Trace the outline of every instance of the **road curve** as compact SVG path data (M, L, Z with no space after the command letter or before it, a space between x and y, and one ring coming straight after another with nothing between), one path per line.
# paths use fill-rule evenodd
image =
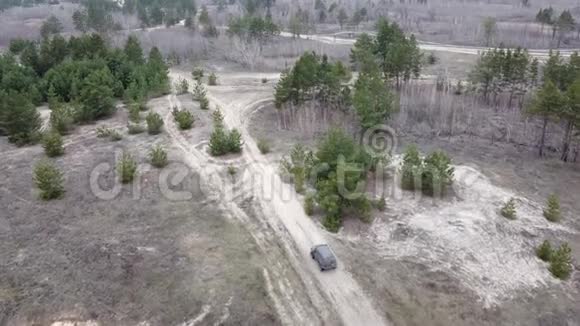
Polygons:
M297 257L305 284L310 284L323 294L338 316L343 325L355 325L375 326L388 325L388 323L374 306L371 300L353 277L339 261L339 267L335 270L322 273L311 259L309 253L311 246L326 242L328 234L309 217L305 214L301 201L294 194L293 186L282 181L279 175L277 164L270 162L260 153L256 143L250 135L247 126L252 112L271 101L271 91L264 93L263 85L261 92L255 93L251 85L260 85L261 74L255 73L250 83L242 85L235 81L232 85L213 86L209 88L207 94L211 104L219 106L224 116L224 123L231 128L237 128L241 133L245 142L242 156L246 164L244 172L240 177L250 179L242 183L251 186L244 190L250 192L259 203L265 215L283 228L277 231L281 241L290 240L292 244L291 256ZM191 81L189 74L172 71L171 75L174 80L185 78ZM245 79L250 76L246 74Z

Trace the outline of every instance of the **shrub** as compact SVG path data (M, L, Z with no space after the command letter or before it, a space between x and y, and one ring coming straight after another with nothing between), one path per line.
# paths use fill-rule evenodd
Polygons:
M59 156L64 154L64 149L62 136L58 132L54 131L51 131L43 135L42 144L46 154L49 157L54 157Z
M233 177L237 174L237 169L233 166L228 166L227 171L230 176Z
M291 176L296 190L298 193L302 193L305 189L306 178L310 175L310 171L312 167L314 158L312 152L300 144L296 144L292 149L290 153L290 157L284 157L281 161L281 167L284 174Z
M148 111L149 109L149 108L145 102L138 102L138 104L137 104L140 111Z
M27 144L36 143L39 139L40 134L39 132L42 125L42 120L33 103L27 98L28 94L15 93L11 92L7 93L0 86L0 134L4 134L8 135L8 140L18 146L22 146Z
M552 248L550 242L546 239L536 250L536 255L542 260L546 262L550 261L552 256Z
M230 132L228 136L227 147L228 152L234 153L238 153L242 151L242 149L243 143L241 134L238 130L234 128Z
M552 222L556 222L560 221L561 218L560 205L558 197L554 194L553 194L548 197L546 210L544 208L543 214L546 219Z
M138 124L135 124L127 123L128 133L132 135L137 134L143 133L145 130L145 129L142 125Z
M118 141L122 139L123 138L121 134L117 131L113 129L105 127L106 126L102 126L97 128L96 133L97 131L97 137L102 138L108 138L112 141Z
M417 149L415 146L410 146L406 151L403 161L401 184L402 188L408 190L415 190L420 189L425 195L433 196L445 193L446 189L453 181L453 176L454 170L451 165L451 160L443 151L436 151L432 153L424 159L421 158Z
M265 77L264 76L261 80L262 84L264 84L268 82L268 79Z
M512 220L517 218L517 216L515 202L514 198L510 198L504 205L501 209L501 215L505 217L505 218L512 219Z
M216 74L212 72L209 76L208 79L208 85L213 86L217 85L217 78Z
M224 126L224 122L223 124L224 117L222 113L221 114L221 110L218 106L214 112L212 112L212 120L214 124L214 128L222 127L223 128Z
M75 109L73 106L66 104L59 104L51 111L49 123L52 129L63 135L67 134L74 129L75 119Z
M452 183L454 170L451 166L451 160L443 151L435 151L425 158L423 170L421 175L422 183L422 189L423 193L432 196L445 193L447 186Z
M410 190L414 190L418 188L418 182L417 180L420 176L420 170L423 164L422 160L416 147L412 145L407 148L403 158L402 174L401 181L401 185L403 189Z
M110 135L110 140L113 141L119 141L123 139L122 133L121 135L117 130L111 130Z
M188 93L189 89L189 84L187 80L185 79L181 79L179 83L176 86L177 94L179 95Z
M193 125L195 119L192 113L187 110L178 110L177 107L174 107L172 112L174 118L180 129L185 130L190 129Z
M315 199L314 194L310 193L308 193L305 197L304 203L304 207L305 213L309 216L311 216L312 215L314 211Z
M155 167L160 168L164 167L168 164L167 153L160 145L157 145L150 150L149 155L150 160L152 165Z
M124 185L133 181L135 177L137 169L137 164L133 158L130 154L124 153L121 159L117 165L117 170L119 174L120 180Z
M229 132L225 129L223 122L223 116L219 108L211 114L212 116L214 124L214 128L210 137L209 148L211 156L220 156L229 153L239 153L242 149L243 143L240 132L236 129L234 129Z
M267 140L263 139L259 139L257 145L258 148L262 154L266 154L270 152L271 150L270 144Z
M204 96L200 101L200 109L203 110L209 110L209 100Z
M303 193L305 190L305 181L306 177L303 168L299 167L295 167L294 172L293 179L295 187L295 191L298 193Z
M192 70L192 75L193 79L197 81L199 83L203 77L204 75L204 71L202 68L198 67L197 67Z
M327 230L331 232L336 233L339 231L341 224L341 220L340 216L330 215L326 215L323 221L323 225Z
M364 195L352 201L352 205L356 210L356 212L358 216L363 222L368 223L372 222L372 218L371 214L372 208L372 202Z
M197 81L194 87L192 96L195 101L202 101L202 99L206 98L206 92L205 88L202 83L198 82Z
M556 250L552 254L550 262L549 270L555 277L563 280L567 279L570 275L572 271L571 253L571 249L566 242Z
M100 138L106 138L110 137L112 131L113 130L104 126L103 126L96 128L97 137Z
M129 115L129 119L130 121L135 123L139 123L141 119L140 114L141 109L139 104L137 103L133 103L128 106Z
M164 123L160 115L157 113L150 111L146 118L147 126L148 133L151 135L155 135L160 133Z
M210 154L213 156L218 156L225 155L228 151L228 136L225 131L223 127L217 125L212 132L210 136L209 146Z
M44 200L48 200L61 198L65 192L63 185L64 180L62 172L58 168L48 161L42 161L35 165L33 180L35 184L40 191L40 198Z
M379 210L380 211L384 211L386 208L386 199L383 195L382 197L378 199L373 203L375 208Z

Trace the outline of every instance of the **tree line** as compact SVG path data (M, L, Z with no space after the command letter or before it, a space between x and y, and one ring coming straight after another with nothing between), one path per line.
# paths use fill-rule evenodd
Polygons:
M524 103L525 95L530 90L537 86L539 74L539 63L537 59L530 56L527 50L519 48L513 49L496 48L491 50L482 52L475 66L469 74L469 80L474 87L476 92L480 93L484 100L488 103L492 102L494 105L498 105L499 95L509 93L509 102L508 106L511 106L513 99L518 97L520 108Z
M270 17L265 17L245 15L241 17L232 18L228 25L228 36L236 36L246 41L254 41L258 42L260 46L261 51L263 44L270 40L273 36L279 35L280 31L280 27L272 21Z
M47 101L58 122L58 114L72 115L74 122L88 122L108 116L115 111L115 99L123 99L129 103L144 101L148 97L161 95L169 91L168 68L159 50L153 47L146 59L139 41L133 36L129 37L123 49L109 47L101 36L94 34L72 37L68 41L60 36L45 39L38 43L18 39L11 42L10 51L0 57L0 133L9 136L9 141L22 145L36 141L41 124L35 106Z
M536 94L528 109L528 113L542 119L542 132L539 147L539 155L543 157L547 126L551 122L564 123L565 129L561 147L561 161L569 161L570 147L573 135L579 132L578 128L580 125L580 57L577 52L573 53L567 60L560 56L559 52L551 52L543 70L543 84ZM576 155L573 160L576 161Z
M552 35L551 37L553 41L557 36L557 47L559 47L566 34L574 30L577 26L574 18L569 10L564 10L558 15L551 6L547 8L541 8L538 12L536 16L536 22L540 23L542 28L542 34L545 25L551 26L552 30Z
M512 101L517 98L519 106L527 115L540 118L542 122L541 127L541 134L538 146L539 155L544 157L544 153L548 127L550 123L564 124L564 133L560 150L561 154L560 159L567 162L570 158L570 150L573 137L579 135L580 117L580 56L576 51L567 59L561 56L559 52L550 51L548 60L541 68L537 59L531 57L525 49L510 49L496 48L482 53L475 66L468 76L473 91L480 95L486 102L497 106L502 95L509 96L508 107L512 107ZM525 96L533 91L531 101ZM576 161L578 152L572 160Z

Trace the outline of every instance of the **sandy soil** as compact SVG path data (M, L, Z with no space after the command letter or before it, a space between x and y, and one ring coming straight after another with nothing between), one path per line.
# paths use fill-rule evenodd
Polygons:
M561 164L556 160L538 160L530 150L474 137L446 139L411 135L399 137L399 154L408 143L416 143L425 151L441 148L450 153L456 164L456 181L451 197L435 201L401 191L396 180L396 169L392 166L381 179L374 180L369 187L372 196L386 193L388 208L384 214L377 213L375 221L368 226L355 219L348 219L339 235L331 237L331 242L351 272L374 299L382 304L388 317L394 324L401 325L498 325L573 324L579 322L580 273L576 272L568 282L559 282L548 273L546 265L535 257L533 248L546 238L554 242L568 241L573 248L576 262L580 259L579 223L574 214L580 209L576 195L580 190L578 166ZM299 142L312 146L319 133L304 132L304 125L296 124L294 129L281 129L275 109L267 103L252 115L249 127L251 136L257 139L268 137L273 145L271 156L277 158L288 152L293 143ZM567 219L561 224L548 223L541 214L545 197L553 191L560 195ZM511 196L516 197L520 218L514 222L499 216L498 209Z

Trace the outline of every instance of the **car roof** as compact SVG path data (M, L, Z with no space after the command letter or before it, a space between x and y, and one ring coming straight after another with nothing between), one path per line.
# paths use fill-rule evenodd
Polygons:
M334 255L328 245L320 245L316 247L316 250L319 254L324 260L333 260L335 259Z

